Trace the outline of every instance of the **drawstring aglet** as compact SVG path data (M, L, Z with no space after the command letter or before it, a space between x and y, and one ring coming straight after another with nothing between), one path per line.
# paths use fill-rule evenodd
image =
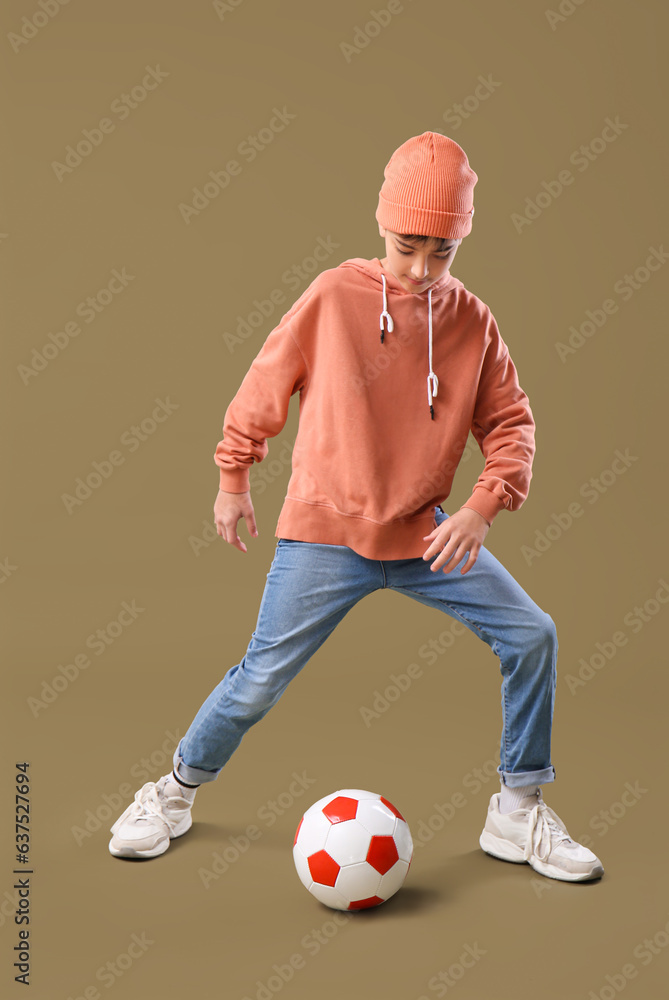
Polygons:
M427 378L428 403L432 420L434 416L433 398L437 396L438 390L438 378L434 372L431 371Z

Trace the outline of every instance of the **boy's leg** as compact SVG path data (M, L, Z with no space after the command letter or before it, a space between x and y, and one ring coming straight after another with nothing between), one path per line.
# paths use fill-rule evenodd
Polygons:
M431 562L420 559L384 561L388 587L445 612L457 619L489 645L500 660L503 720L498 771L502 782L511 787L552 782L555 778L555 770L551 762L550 745L556 683L557 639L555 626L549 615L540 609L498 560L483 546L473 567L463 576L460 571L466 560L467 555L448 573L430 570ZM437 525L449 516L435 507Z
M500 810L500 793L493 793L479 843L484 852L511 862L527 863L536 871L551 878L577 882L601 877L604 869L594 852L572 840L562 820L544 803L540 786L556 779L550 755L551 732L556 684L557 638L555 626L549 615L541 610L493 555L482 546L475 564L464 576L460 571L467 559L467 555L448 573L430 570L431 563L421 559L385 561L386 585L427 605L439 608L458 620L488 644L501 661L503 724L498 772L505 791L524 788L526 795L507 812ZM437 524L449 516L435 507Z
M173 764L180 781L195 785L214 780L241 740L245 732L274 706L287 686L347 613L360 599L383 585L380 563L365 559L346 547L279 539L261 602L257 625L242 662L232 667L203 704L174 754ZM174 838L182 836L192 825L190 811L195 792L179 785L170 774L156 782L147 782L111 829L110 852L116 857L153 858L165 852Z
M289 683L305 665L351 608L364 596L384 586L380 563L363 558L346 546L279 539L261 602L257 624L242 661L230 668L202 705L174 754L174 770L185 782L200 783L214 780L250 727L260 720L279 699Z

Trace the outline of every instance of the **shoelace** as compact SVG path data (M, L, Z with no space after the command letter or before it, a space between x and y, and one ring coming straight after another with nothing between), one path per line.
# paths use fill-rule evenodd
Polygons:
M157 817L162 821L173 831L177 821L169 818L165 813L158 793L156 783L148 782L136 792L134 797L135 801L129 806L124 817L135 816L137 821L148 820L152 817Z
M566 828L548 812L548 808L544 802L540 801L532 809L529 815L527 837L524 853L524 860L528 860L533 853L539 860L546 861L554 848L561 842L571 840ZM547 847L542 855L540 849L543 842Z

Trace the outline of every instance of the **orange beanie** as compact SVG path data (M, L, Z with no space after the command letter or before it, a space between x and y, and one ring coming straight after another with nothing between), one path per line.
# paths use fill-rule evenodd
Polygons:
M382 227L396 233L422 235L451 239L459 239L471 233L473 212L473 190L479 176L471 169L465 151L453 140L439 133L427 131L406 141L392 155L384 171L384 182L380 191L376 219Z

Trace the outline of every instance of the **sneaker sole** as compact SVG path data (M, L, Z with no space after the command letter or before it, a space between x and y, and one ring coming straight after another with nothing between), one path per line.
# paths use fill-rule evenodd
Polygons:
M166 852L170 845L169 838L166 844L143 851L126 846L122 846L117 848L113 845L113 837L109 844L109 851L113 856L121 858L151 858L159 856Z
M534 870L541 874L551 878L566 881L576 882L587 881L599 878L604 875L604 868L599 864L595 864L591 870L587 872L579 873L568 872L550 865L537 859L530 865Z
M596 864L589 872L581 873L568 872L535 858L533 862L526 861L523 851L516 845L511 844L507 841L499 839L485 830L481 835L479 841L481 847L484 852L497 858L515 863L529 864L533 869L544 876L566 881L585 881L601 877L605 873L601 864Z
M192 823L192 817L190 813L182 822L184 824L182 829L180 824L177 826L175 832L170 834L166 842L162 842L155 847L144 850L139 850L126 843L121 842L119 847L114 846L115 837L111 838L108 847L111 854L116 857L141 858L150 858L160 856L168 850L171 840L182 836L190 830Z
M518 846L498 838L486 831L480 835L479 843L484 852L492 856L515 863L527 863L524 857L524 853Z

